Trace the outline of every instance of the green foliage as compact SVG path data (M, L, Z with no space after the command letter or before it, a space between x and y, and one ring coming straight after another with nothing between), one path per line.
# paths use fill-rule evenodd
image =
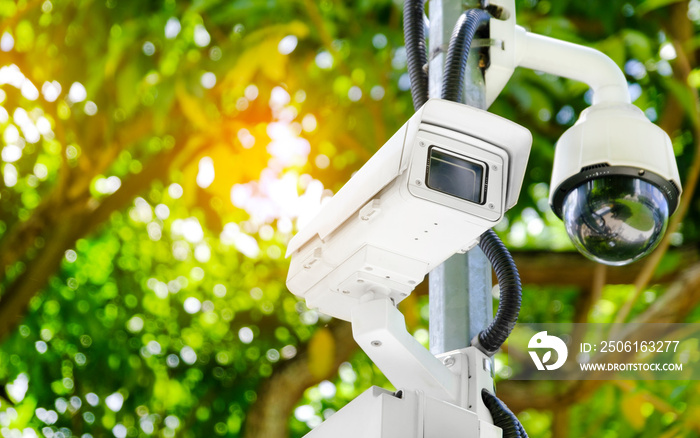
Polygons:
M119 424L148 431L179 423L170 430L189 430L198 434L211 434L218 428L236 434L261 378L269 377L276 362L293 357L297 348L309 338L316 316L298 317L308 312L283 288L284 264L281 260L283 242L276 232L261 241L260 256L250 260L209 232L204 236L196 217L183 217L187 210L165 193L155 211L147 201L139 197L128 212L113 215L104 232L94 238L77 242L76 249L68 251L59 274L51 279L51 289L31 301L32 315L7 342L0 356L4 378L11 382L20 372L28 375L34 404L60 414L52 427L71 427L73 434L88 433L100 435ZM9 427L43 426L39 416L13 420ZM111 394L121 394L123 405L108 403ZM185 237L172 231L178 222L183 223ZM91 403L88 394L94 394L99 402ZM204 399L209 400L207 408L198 407ZM77 423L70 421L76 415L84 420Z
M333 376L306 390L289 422L291 436L300 437L373 384L389 386L377 368L361 353L353 355L334 373L326 317L306 308L286 290L285 246L295 230L327 196L336 191L411 114L399 5L391 0L124 2L0 0L0 37L12 47L0 53L0 75L27 78L25 89L5 79L0 88L0 129L2 136L0 231L4 272L0 277L0 311L9 295L23 286L31 290L27 312L0 347L0 432L4 437L23 429L25 436L240 436L266 381L308 352L312 374ZM675 66L677 55L668 32L671 1L570 1L518 0L518 23L541 33L597 47L612 57L625 71L635 102L651 120L670 127L683 179L694 157L693 121L698 110ZM535 139L519 203L497 228L510 248L518 250L572 251L562 225L547 204L555 140L572 124L591 99L586 85L520 69L490 110L531 128ZM697 384L683 382L641 382L636 387L608 385L570 409L570 436L680 436L697 426ZM568 322L574 318L582 291L578 287L526 285L522 322ZM590 322L609 322L635 291L631 285L608 285L590 311ZM528 409L520 415L531 437L550 437L555 418L551 411ZM404 303L410 330L420 341L427 341L427 298ZM673 246L698 242L700 206L694 201L681 230L673 235ZM631 311L636 315L653 305L666 288L655 285L646 289ZM671 252L663 259L658 275L673 271L684 261ZM700 4L691 0L686 14L696 31L700 23ZM683 108L675 120L666 120L667 109L676 102ZM686 80L692 87L700 87L700 69L695 68ZM697 309L688 320L698 321Z

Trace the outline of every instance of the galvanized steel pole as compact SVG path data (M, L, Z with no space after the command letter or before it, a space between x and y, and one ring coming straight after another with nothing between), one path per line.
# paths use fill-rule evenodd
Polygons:
M434 355L469 346L472 338L488 325L493 318L491 287L491 266L481 250L476 247L466 254L457 254L435 269L429 274L430 340L430 350ZM449 42L455 23L464 10L479 6L481 2L472 0L430 0L429 5L430 28L428 45L429 49L429 97L437 97L441 95L444 63ZM464 86L464 103L483 109L486 107L484 78L479 65L479 47L473 47L469 56L466 82Z

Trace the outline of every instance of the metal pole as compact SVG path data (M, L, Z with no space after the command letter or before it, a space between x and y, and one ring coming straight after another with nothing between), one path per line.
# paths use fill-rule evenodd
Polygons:
M429 275L429 316L430 350L434 355L469 346L472 338L490 323L493 317L491 290L491 266L482 251L477 247L465 254L457 254L435 269ZM430 0L429 5L430 28L429 35L429 97L439 97L441 93L444 61L451 34L458 18L466 8L478 7L481 2L473 0ZM484 78L478 66L479 58L478 48L473 48L469 56L467 79L464 85L464 97L467 104L483 109L486 107Z

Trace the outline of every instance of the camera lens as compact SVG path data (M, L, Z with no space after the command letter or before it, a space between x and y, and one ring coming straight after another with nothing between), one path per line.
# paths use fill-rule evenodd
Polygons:
M643 257L652 251L659 243L667 227L669 212L668 201L659 188L648 182L634 177L617 175L603 177L587 181L576 187L565 196L562 212L567 232L577 249L590 259L604 264L616 266L626 265Z
M435 147L431 147L429 157L426 181L429 188L478 204L483 203L484 191L484 173L485 165L441 150Z

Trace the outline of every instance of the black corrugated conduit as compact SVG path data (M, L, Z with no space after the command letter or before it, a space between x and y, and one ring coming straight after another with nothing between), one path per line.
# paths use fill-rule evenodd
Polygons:
M490 229L481 236L479 246L491 263L496 275L500 291L500 298L495 318L488 327L481 331L471 343L491 357L498 350L508 337L516 324L521 306L522 288L518 270L509 251L494 231Z
M485 389L482 389L482 399L492 416L495 425L503 430L503 438L528 438L528 436L518 419L502 401Z
M488 230L481 236L480 247L491 263L496 274L500 290L500 299L496 315L492 323L473 340L472 344L487 354L491 356L500 348L512 331L517 321L521 303L522 289L519 274L511 255L500 239L493 230ZM443 79L442 98L457 102L461 101L469 51L474 37L479 29L488 24L491 17L486 11L479 9L471 9L462 14L456 24L449 45Z
M470 9L460 16L455 26L450 40L444 69L442 91L442 98L451 101L460 102L462 97L462 93L467 62L472 42L477 31L488 24L491 17L489 13L481 9Z
M407 59L407 64L414 107L416 111L428 101L428 73L424 68L427 64L427 54L425 37L424 14L424 0L406 0L404 3L404 15L403 19L404 33L404 37Z

